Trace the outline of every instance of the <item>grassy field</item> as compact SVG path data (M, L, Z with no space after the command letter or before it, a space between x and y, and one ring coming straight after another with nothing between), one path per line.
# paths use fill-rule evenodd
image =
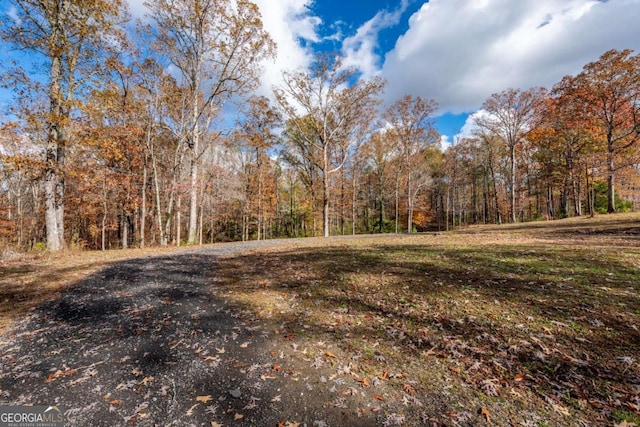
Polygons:
M331 342L339 345L353 365L351 370L361 378L387 379L392 372L396 388L408 398L421 395L422 402L430 402L431 411L441 403L444 418L464 424L476 410L498 425L640 425L640 215L620 215L496 227L474 227L455 232L426 235L335 239L258 252L224 260L220 285L227 287L229 300L266 319L284 325L284 333L306 341L312 359L314 342ZM419 412L422 405L407 405L406 413Z
M480 226L444 233L298 240L268 249L260 249L222 259L215 271L215 287L228 303L275 327L284 343L295 339L307 359L340 357L363 386L382 380L404 397L407 416L448 425L467 425L472 413L495 425L589 425L640 426L640 214L625 214L501 226ZM0 264L0 332L7 332L12 320L26 313L39 302L54 297L62 288L110 263L121 259L157 254L158 250L143 251L78 253L17 259ZM331 342L341 353L327 356L317 349L317 342ZM431 418L440 406L443 413Z

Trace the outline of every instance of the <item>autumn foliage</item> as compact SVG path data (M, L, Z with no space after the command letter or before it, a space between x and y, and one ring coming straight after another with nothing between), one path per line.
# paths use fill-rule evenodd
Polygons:
M33 74L24 63L5 73L18 95L0 130L0 236L2 246L25 250L36 247L104 249L287 237L445 229L467 224L530 221L632 209L638 201L640 150L640 59L629 50L607 52L574 76L566 76L552 88L506 89L489 97L476 117L476 133L442 148L433 124L438 101L409 95L380 108L384 81L362 78L356 70L343 67L339 55L322 55L309 70L290 70L270 97L256 97L253 90L260 85L260 62L272 58L276 47L262 26L259 8L249 1L188 2L151 1L154 19L127 37L122 4L96 4L95 19L83 24L88 12L80 0L57 12L69 25L63 29L46 5L20 0L16 15L1 18L3 42L35 54L49 66L46 72ZM28 26L49 18L47 25L30 30L19 25L18 18ZM50 40L45 50L34 37ZM97 20L105 21L98 32Z

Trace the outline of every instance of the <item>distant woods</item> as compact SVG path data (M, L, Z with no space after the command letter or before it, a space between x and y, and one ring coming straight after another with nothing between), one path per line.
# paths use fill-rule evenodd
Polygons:
M629 50L607 52L575 76L566 76L552 88L507 89L488 98L474 118L475 134L443 146L433 124L438 102L408 94L388 106L381 103L385 81L361 78L357 70L343 66L338 55L320 55L308 69L285 71L281 84L267 97L257 95L263 62L273 59L277 47L263 27L258 7L246 0L151 0L149 19L134 31L120 2L13 0L12 14L0 17L2 41L15 55L13 64L2 69L4 83L16 93L0 125L0 247L19 250L76 248L105 249L153 245L199 244L222 241L364 233L407 232L450 228L468 224L513 222L568 217L635 208L639 200L640 128L640 57Z

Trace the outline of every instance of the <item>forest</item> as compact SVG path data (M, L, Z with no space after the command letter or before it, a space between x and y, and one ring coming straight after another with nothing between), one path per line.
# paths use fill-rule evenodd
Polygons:
M549 88L507 88L490 96L475 115L475 133L443 147L433 123L439 110L437 101L409 94L388 105L383 104L384 80L363 78L357 70L342 65L339 54L318 54L311 68L288 70L269 96L259 95L261 64L272 59L278 47L263 28L259 8L248 0L149 0L149 20L135 24L128 16L123 0L67 1L14 0L13 12L0 17L0 38L14 55L1 68L3 87L13 93L9 109L0 115L0 249L24 250L100 249L199 244L225 241L373 233L404 233L450 229L464 225L547 220L637 209L640 201L640 56L629 50L610 50Z

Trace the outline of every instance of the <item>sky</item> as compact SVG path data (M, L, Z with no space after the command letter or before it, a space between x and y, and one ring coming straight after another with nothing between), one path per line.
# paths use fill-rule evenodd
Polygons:
M578 74L584 65L598 59L600 55L611 49L631 49L640 54L640 0L433 0L429 1L409 0L398 1L382 0L255 0L262 12L265 27L280 47L276 63L267 65L264 86L265 90L278 83L282 70L307 66L315 51L334 50L342 54L346 63L358 67L365 77L382 76L387 82L384 99L387 105L406 94L437 100L439 107L435 125L448 142L469 133L471 127L470 114L476 112L490 95L511 88L527 89L534 86L551 87L564 76Z
M470 133L472 116L490 95L511 88L526 89L535 86L551 87L566 75L579 73L586 63L597 60L606 50L631 48L640 54L640 0L363 0L254 0L261 10L264 26L278 45L278 55L274 62L265 63L261 93L268 96L281 81L282 71L307 67L318 51L336 51L342 55L346 64L357 67L364 78L381 75L387 82L383 102L388 105L406 94L437 100L439 107L435 125L447 143ZM133 18L143 18L145 11L142 0L128 0ZM11 0L0 0L0 6L4 8L11 4Z

